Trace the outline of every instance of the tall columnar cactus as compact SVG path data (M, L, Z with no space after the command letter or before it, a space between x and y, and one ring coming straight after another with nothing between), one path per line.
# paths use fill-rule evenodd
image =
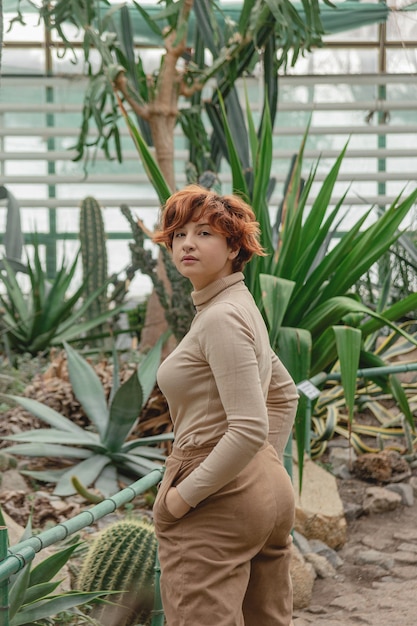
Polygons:
M155 564L157 545L153 524L144 518L132 518L115 522L100 532L92 543L80 568L77 587L84 591L95 591L99 590L118 591L123 593L108 596L107 599L118 606L98 606L94 608L93 617L104 626L131 626L138 624L148 626L151 622L151 613L154 601Z
M101 206L95 198L88 196L81 202L80 209L79 234L81 249L83 276L86 281L86 298L99 288L104 285L108 278L106 239L104 224ZM87 312L90 319L93 319L106 310L107 304L107 299L106 292L103 290L102 294L93 301Z

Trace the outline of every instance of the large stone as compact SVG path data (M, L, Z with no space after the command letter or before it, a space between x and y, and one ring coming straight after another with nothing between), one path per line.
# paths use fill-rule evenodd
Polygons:
M305 560L303 556L296 546L293 546L293 549L291 563L291 576L293 587L293 606L294 610L299 610L308 607L311 601L312 597L314 582L316 575L313 566Z
M319 539L334 549L340 549L345 544L347 536L347 527L342 500L339 495L336 478L309 458L304 459L302 489L300 494L298 487L299 483L299 470L297 462L294 458L293 469L293 482L295 490L296 510L295 529L308 539Z

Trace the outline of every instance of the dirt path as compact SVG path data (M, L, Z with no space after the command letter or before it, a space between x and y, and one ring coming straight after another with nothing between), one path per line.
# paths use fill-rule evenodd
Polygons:
M307 609L296 611L294 618L294 626L351 626L355 625L380 626L416 626L417 622L417 501L415 497L413 506L401 506L394 511L363 516L348 522L348 541L338 554L344 562L337 570L336 577L323 579L317 578L314 585L312 602ZM340 489L342 500L348 499L352 502L352 495L360 497L361 491L370 485L357 481L342 481Z

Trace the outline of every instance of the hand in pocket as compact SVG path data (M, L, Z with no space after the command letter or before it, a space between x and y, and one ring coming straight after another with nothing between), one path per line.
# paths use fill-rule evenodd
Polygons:
M171 487L168 491L165 498L165 503L168 510L171 515L179 519L185 515L191 508L188 504L180 495L176 487Z

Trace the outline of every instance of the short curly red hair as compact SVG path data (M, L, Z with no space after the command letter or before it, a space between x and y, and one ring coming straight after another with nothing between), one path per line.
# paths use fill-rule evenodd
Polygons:
M198 221L203 215L213 229L225 237L229 246L233 250L239 249L239 253L233 261L232 268L234 272L242 271L245 265L254 255L265 256L265 252L259 242L259 226L252 208L237 195L225 195L221 196L211 190L192 184L172 194L162 209L160 228L153 236L154 243L164 243L171 251L174 231L183 227L188 221Z

